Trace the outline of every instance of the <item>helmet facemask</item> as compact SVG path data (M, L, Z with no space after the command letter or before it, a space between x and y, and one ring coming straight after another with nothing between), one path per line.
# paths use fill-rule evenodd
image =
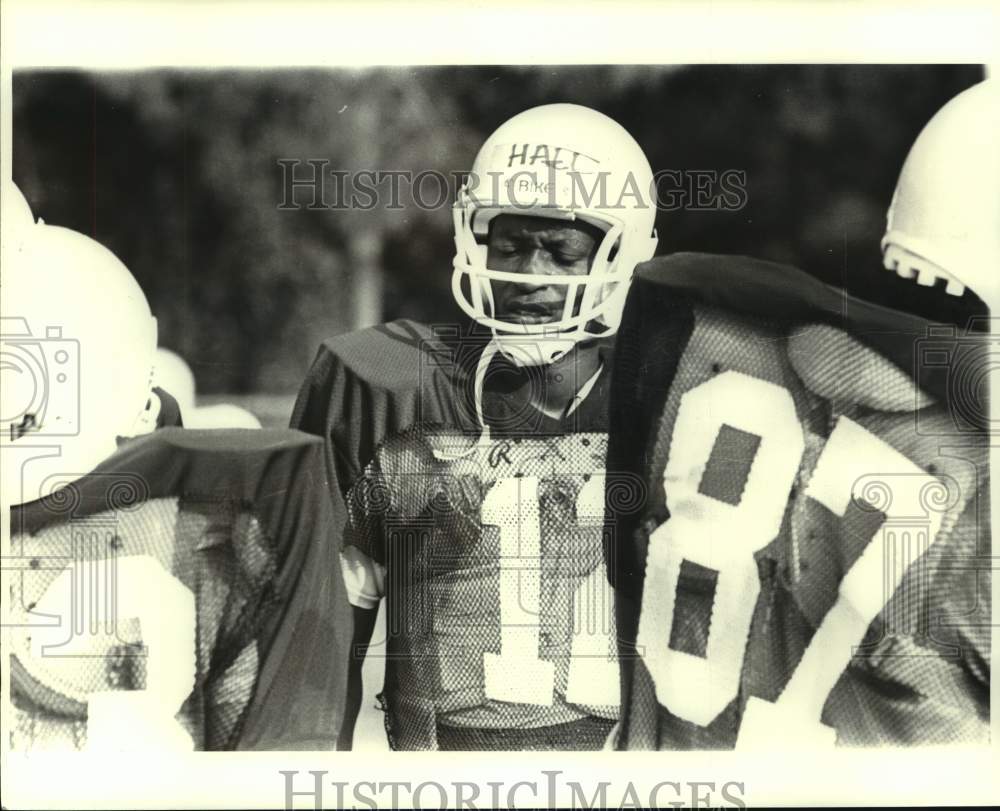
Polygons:
M488 247L486 243L490 224L499 215L513 212L502 208L480 209L467 202L454 208L456 251L453 279L453 293L464 313L490 329L503 354L517 365L543 365L559 359L580 342L612 335L618 327L632 271L624 272L621 249L622 223L609 218L601 220L558 208L533 208L520 211L516 214L551 220L556 224L581 221L597 227L601 239L591 259L588 273L584 275L531 274L490 268L487 263ZM561 314L554 321L536 324L512 322L499 316L493 282L533 285L564 289Z

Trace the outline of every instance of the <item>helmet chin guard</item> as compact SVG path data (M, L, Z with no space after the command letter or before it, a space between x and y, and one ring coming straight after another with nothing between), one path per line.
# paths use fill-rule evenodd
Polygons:
M456 251L452 281L453 296L464 313L489 328L500 352L518 366L548 365L562 357L583 341L613 335L617 330L635 265L651 258L656 248L653 174L640 147L620 125L598 112L577 105L557 104L531 109L507 121L485 142L476 159L468 182L460 189L453 211ZM582 221L600 230L603 235L587 275L528 274L490 269L487 264L489 226L493 219L505 213L567 223ZM501 282L566 288L560 317L538 324L515 323L498 317L492 283Z

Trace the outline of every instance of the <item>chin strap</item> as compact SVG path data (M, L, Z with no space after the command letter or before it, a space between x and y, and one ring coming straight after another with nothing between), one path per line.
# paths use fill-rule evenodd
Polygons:
M475 412L480 432L479 437L473 445L465 450L455 451L440 449L436 449L432 452L436 458L443 461L452 461L469 457L474 454L482 456L488 452L491 441L491 431L485 419L483 407L483 395L486 374L494 358L501 350L498 340L494 339L484 348L477 364L473 382L474 386L473 396Z
M434 452L435 457L442 460L454 460L468 457L475 453L483 455L488 453L491 442L491 430L485 419L483 404L483 397L486 375L491 364L498 353L506 356L499 341L494 338L484 349L477 363L473 382L474 386L473 396L475 412L480 432L478 438L471 448L456 452L437 449ZM567 408L564 417L571 415L587 397L599 378L604 368L602 363L595 372L581 387Z
M560 338L558 334L537 336L514 334L500 334L494 328L493 333L497 350L512 363L520 367L530 366L535 367L544 366L558 361L571 351L580 339L576 338Z
M500 342L494 338L484 349L477 364L474 380L474 404L477 422L479 423L481 433L480 444L490 441L490 429L485 419L483 404L483 396L485 385L485 377L490 365L497 354L502 351Z
M603 363L599 363L597 370L593 374L580 388L567 408L563 416L565 418L573 414L590 393L604 369Z

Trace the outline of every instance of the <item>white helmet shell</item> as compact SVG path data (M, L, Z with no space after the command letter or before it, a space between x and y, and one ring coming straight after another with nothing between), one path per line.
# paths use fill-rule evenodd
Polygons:
M906 278L915 278L918 284L933 285L937 279L945 279L947 293L960 296L967 287L988 303L995 303L1000 292L1000 104L1000 88L995 80L987 80L962 92L940 109L920 133L906 158L887 214L887 229L882 241L885 267Z
M574 104L551 104L527 110L506 121L487 139L476 157L468 182L460 189L453 211L456 248L452 288L456 301L466 314L490 328L502 352L519 365L539 365L557 360L581 340L615 334L635 266L653 256L657 241L654 230L656 209L653 173L641 148L625 129L602 113ZM543 217L565 222L579 219L599 228L604 235L588 275L559 277L497 271L487 268L487 236L491 219L503 213ZM492 285L495 280L544 285L560 284L567 287L563 317L554 322L534 325L515 324L495 318Z
M35 227L35 219L28 203L18 187L9 178L3 181L2 200L2 208L0 212L0 242L2 249L0 256L0 272L17 260L17 254L22 250L25 242L30 236Z
M18 504L34 500L87 473L115 451L118 438L148 432L156 421L150 410L152 369L157 337L156 323L141 288L126 267L108 250L90 238L69 229L37 223L3 270L2 325L2 383L0 387L0 449L4 457L4 504Z
M10 237L16 237L22 234L25 228L29 228L35 224L35 218L26 199L13 181L5 179L3 184L2 205L2 216L0 220L3 224L5 238Z
M183 419L189 412L195 408L196 394L196 386L194 374L185 360L177 352L161 347L156 350L154 361L153 381L152 385L161 388L170 394L177 403Z

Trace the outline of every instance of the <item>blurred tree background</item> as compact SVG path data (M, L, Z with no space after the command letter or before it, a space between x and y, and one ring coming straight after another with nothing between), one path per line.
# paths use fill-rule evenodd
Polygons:
M363 324L405 316L434 322L458 318L449 290L453 252L450 206L421 210L402 186L401 209L388 208L387 190L372 209L282 210L282 159L325 160L335 170L467 171L484 137L509 116L537 104L561 101L588 104L621 122L643 146L654 169L736 169L746 172L747 203L741 210L659 211L660 254L681 250L750 254L798 265L826 281L878 296L884 278L878 251L885 213L904 155L921 127L946 100L983 77L978 66L774 66L447 67L269 71L15 72L14 77L14 177L41 218L91 234L121 257L142 284L159 323L160 343L186 357L204 394L295 394L321 339ZM427 181L424 199L439 195L433 182Z

